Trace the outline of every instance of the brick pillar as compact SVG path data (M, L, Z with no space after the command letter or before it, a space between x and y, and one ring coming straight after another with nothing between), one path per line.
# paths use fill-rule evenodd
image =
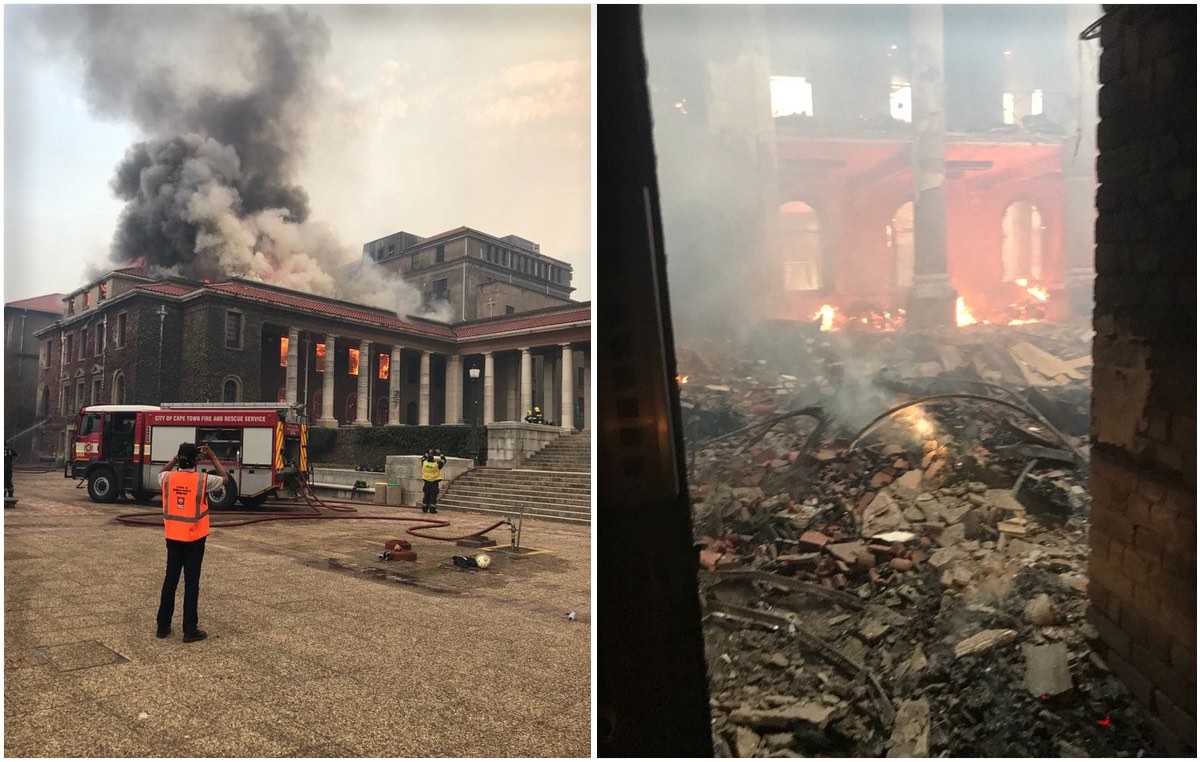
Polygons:
M320 426L326 427L337 428L338 424L335 413L334 401L336 371L336 337L332 335L326 335L323 373L322 408L321 416L317 422Z
M420 365L419 388L419 412L418 425L427 426L430 422L430 375L431 353L425 350L421 355Z
M562 428L568 431L574 430L574 403L575 397L574 374L574 358L570 344L563 344L561 364L562 368L561 377L561 413L559 422Z
M532 357L529 348L521 348L520 367L520 387L521 401L518 417L523 420L526 412L532 409L533 401L533 386Z
M484 365L483 374L484 396L483 426L495 422L495 367L494 356L492 352L483 352Z
M401 418L400 400L401 392L401 357L402 349L398 346L392 346L389 373L389 425L401 425Z
M1078 34L1098 17L1100 10L1096 5L1067 5L1067 37L1065 70L1068 75L1070 105L1067 111L1068 123L1062 151L1063 239L1065 262L1065 274L1062 293L1053 295L1056 300L1065 297L1069 313L1086 317L1092 313L1095 275L1096 161L1097 90L1099 79L1098 63L1099 57L1098 40L1081 41Z
M1099 154L1096 234L1089 579L1090 605L1087 616L1101 635L1095 646L1110 667L1154 717L1170 755L1194 755L1196 750L1196 260L1196 6L1128 5L1105 14L1101 29Z
M944 103L945 97L943 33L943 9L941 5L913 5L910 10L913 51L912 68L913 161L914 233L915 266L913 282L909 294L907 322L915 328L955 325L955 302L957 295L951 284L947 270L945 135Z
M286 401L290 405L296 404L298 399L298 362L299 330L291 327L288 331L288 348L286 362L287 362L285 388Z
M366 341L360 341L359 350L359 363L357 381L356 417L353 423L356 426L371 426L369 391L369 385L371 373L370 350L370 344Z

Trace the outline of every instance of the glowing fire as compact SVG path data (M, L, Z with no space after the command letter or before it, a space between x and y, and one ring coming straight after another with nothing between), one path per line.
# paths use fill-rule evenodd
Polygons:
M832 305L824 304L813 317L814 321L818 319L821 321L820 328L821 331L829 331L833 330L834 323L833 323L836 311Z
M895 417L908 426L922 439L928 440L934 436L935 429L935 425L925 414L919 407L910 407L897 414Z
M959 296L956 301L956 322L957 326L961 327L974 324L978 322L966 304L964 297Z
M1019 278L1015 282L1018 286L1025 289L1026 293L1033 297L1040 302L1044 302L1048 301L1049 295L1048 291L1043 287L1039 285L1030 285L1028 280L1024 278Z
M677 384L682 385L688 383L688 375L677 375L676 380Z

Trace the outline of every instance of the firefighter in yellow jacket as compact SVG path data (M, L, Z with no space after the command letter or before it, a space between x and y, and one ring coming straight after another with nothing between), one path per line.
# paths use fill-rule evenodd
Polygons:
M422 459L423 496L422 512L437 514L436 505L440 490L440 484L442 480L442 470L446 464L446 459L440 450L429 450Z
M164 638L170 635L180 571L184 576L183 623L183 642L193 642L205 639L208 634L198 628L198 607L199 581L206 537L209 533L208 492L230 484L230 475L207 444L197 448L194 443L182 443L172 460L167 463L159 477L162 491L163 515L167 549L167 563L157 618L157 637ZM212 462L217 475L199 472L197 465L198 453Z

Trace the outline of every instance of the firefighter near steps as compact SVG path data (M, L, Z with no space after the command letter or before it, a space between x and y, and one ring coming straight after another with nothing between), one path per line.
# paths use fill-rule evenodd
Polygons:
M436 506L442 479L442 470L446 464L446 458L440 450L429 450L422 458L423 499L422 512L437 514Z

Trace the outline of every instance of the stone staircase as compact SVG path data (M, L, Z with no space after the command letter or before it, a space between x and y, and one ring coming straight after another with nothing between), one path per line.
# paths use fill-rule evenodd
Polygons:
M558 520L585 524L591 522L591 476L590 469L591 439L590 432L585 431L562 437L546 446L520 468L504 469L483 467L471 470L453 480L438 503L440 507L504 515L518 515L523 509L527 517Z

